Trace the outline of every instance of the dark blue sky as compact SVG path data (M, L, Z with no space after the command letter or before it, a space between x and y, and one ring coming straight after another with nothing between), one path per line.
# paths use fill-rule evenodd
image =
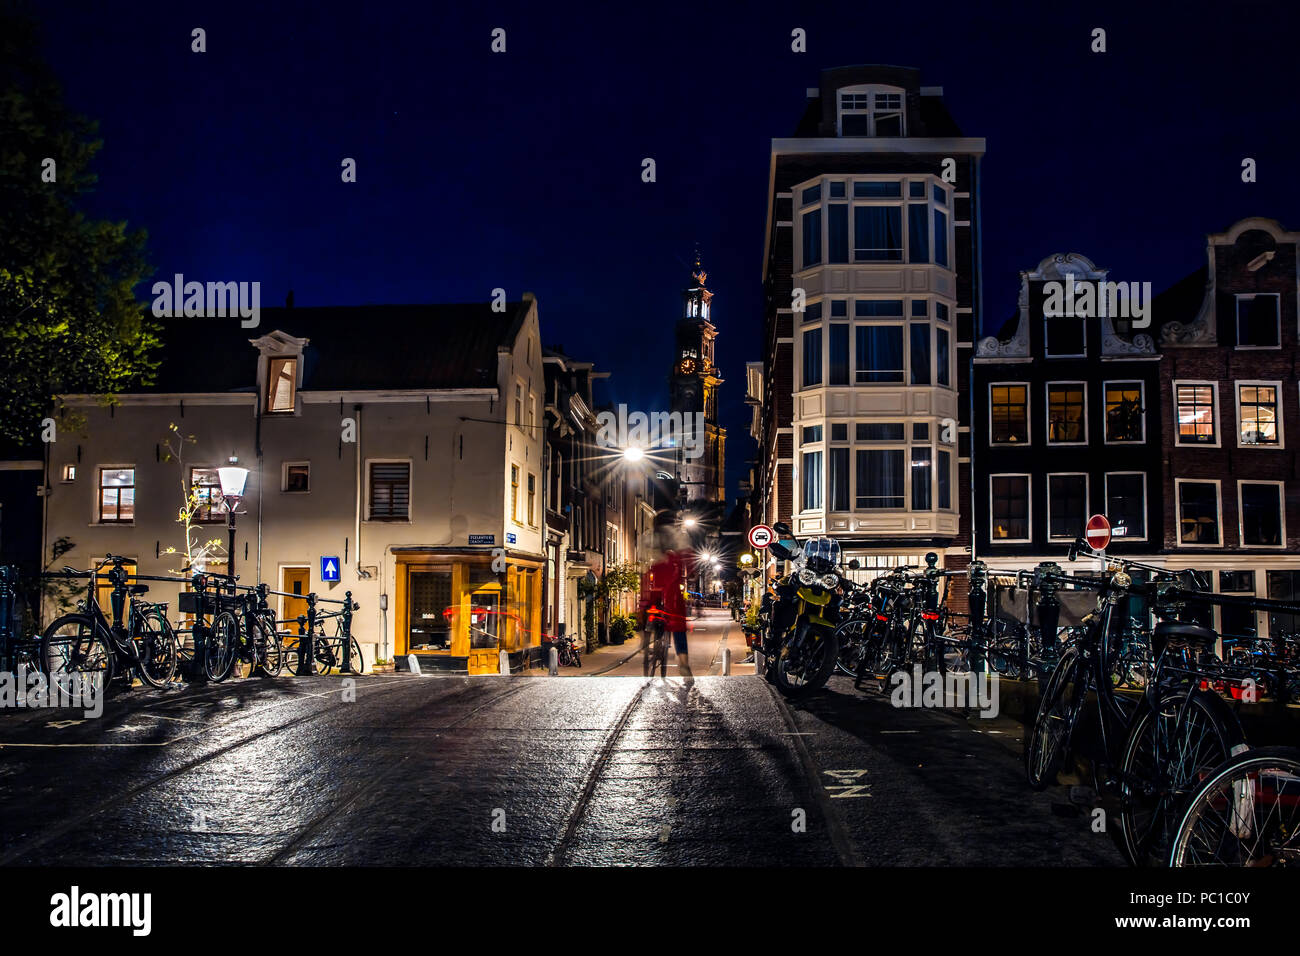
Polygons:
M1014 309L1019 273L1052 252L1082 252L1124 280L1152 281L1157 291L1202 263L1205 235L1247 215L1269 216L1297 229L1294 13L1276 3L1146 4L1130 2L1077 9L1048 4L817 4L602 4L560 13L553 4L226 3L188 5L169 2L41 4L48 53L72 106L100 121L104 142L92 212L148 228L157 272L217 280L261 280L264 305L280 305L291 287L299 305L485 300L495 286L538 294L544 340L614 373L602 398L642 408L663 407L680 286L697 241L714 289L731 492L751 452L743 363L760 358L762 248L770 138L790 136L822 68L858 62L918 66L924 84L943 86L949 109L968 135L986 137L983 247L986 322L994 328ZM1108 29L1108 53L1088 52L1094 26ZM358 184L340 182L342 157L358 160ZM190 53L190 30L207 29L208 53ZM491 29L507 29L507 54L489 52ZM789 51L794 26L808 30L808 53ZM1259 182L1240 182L1241 159L1257 159ZM641 159L657 160L658 183L641 183Z

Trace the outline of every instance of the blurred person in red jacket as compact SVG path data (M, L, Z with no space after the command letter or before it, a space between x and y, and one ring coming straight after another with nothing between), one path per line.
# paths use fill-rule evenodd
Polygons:
M675 516L668 514L656 517L655 548L659 556L642 576L639 607L642 615L644 673L650 677L656 662L653 656L652 636L656 630L655 624L661 622L664 631L672 634L679 672L686 678L694 677L690 667L687 638L688 622L685 588L690 553L688 542L675 526Z

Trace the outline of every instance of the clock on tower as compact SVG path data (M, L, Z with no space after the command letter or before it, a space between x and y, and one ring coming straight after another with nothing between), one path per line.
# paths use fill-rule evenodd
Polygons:
M678 473L689 501L724 502L724 454L725 430L719 427L717 420L717 388L723 381L714 364L714 344L718 333L711 321L713 292L706 287L707 277L697 253L688 286L683 292L683 308L676 325L676 355L670 376L671 410L681 414L684 426L693 427L702 420L703 439L694 446L702 451L701 455L687 459L679 447Z

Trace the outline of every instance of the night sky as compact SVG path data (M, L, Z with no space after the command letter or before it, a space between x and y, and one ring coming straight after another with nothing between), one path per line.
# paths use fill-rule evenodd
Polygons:
M298 306L486 300L494 287L538 294L543 340L614 374L597 399L663 409L680 291L697 242L714 291L730 494L753 452L744 397L744 362L761 358L761 273L770 139L791 135L822 68L861 62L918 67L923 85L943 86L949 110L967 135L986 137L983 244L986 332L1014 310L1020 272L1055 252L1082 252L1122 280L1151 281L1156 291L1203 264L1205 234L1254 214L1300 229L1296 174L1295 6L1269 3L1028 5L880 3L798 4L608 4L563 13L553 4L335 3L185 4L173 2L39 4L47 48L70 105L100 122L99 190L88 200L91 213L145 227L158 277L262 282L262 306L280 305L291 288ZM1108 53L1089 52L1091 29L1107 29ZM190 30L206 28L208 53L190 53ZM342 158L357 159L358 183L340 182ZM1241 183L1241 159L1257 159L1258 183ZM507 30L507 54L490 53L491 30ZM808 53L790 52L794 27L808 30ZM656 159L658 182L640 181L644 157Z

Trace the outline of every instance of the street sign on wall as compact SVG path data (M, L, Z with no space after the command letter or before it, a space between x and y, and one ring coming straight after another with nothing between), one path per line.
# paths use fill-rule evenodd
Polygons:
M321 578L322 582L338 582L340 579L340 563L337 556L321 556Z
M489 535L471 534L469 537L469 545L493 545L495 542L495 535Z
M1088 520L1085 530L1085 537L1090 547L1096 550L1104 551L1111 540L1111 526L1105 515L1095 514Z
M752 547L762 550L767 548L773 539L774 535L773 529L763 524L759 524L750 529L748 539Z

